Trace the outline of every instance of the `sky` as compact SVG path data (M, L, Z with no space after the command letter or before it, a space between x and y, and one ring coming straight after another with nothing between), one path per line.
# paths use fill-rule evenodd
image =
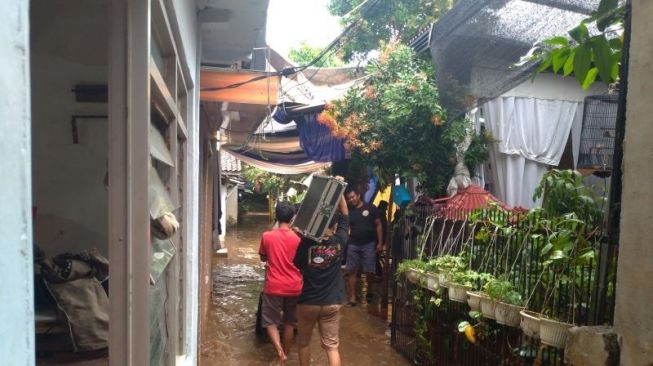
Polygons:
M327 8L328 0L269 0L267 23L267 43L280 54L287 56L289 50L294 47L298 47L303 40L312 47L323 47L327 45L340 34L341 28L337 17L331 16Z

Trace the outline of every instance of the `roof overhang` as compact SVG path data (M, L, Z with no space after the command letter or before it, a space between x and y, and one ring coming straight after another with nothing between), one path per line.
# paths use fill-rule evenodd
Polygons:
M239 70L212 68L204 68L201 70L200 83L201 92L200 97L201 101L238 103L260 105L276 105L278 99L279 77L270 75L269 73L249 70ZM246 83L234 88L229 87L241 83ZM247 82L254 79L259 79L252 82Z
M199 9L198 18L200 22L200 27L202 43L202 64L217 64L232 65L250 58L253 48L260 44L264 45L267 15L268 0L196 0Z

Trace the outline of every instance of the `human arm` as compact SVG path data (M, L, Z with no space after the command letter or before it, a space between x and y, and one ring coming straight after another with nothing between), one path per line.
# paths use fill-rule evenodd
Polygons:
M349 239L349 218L348 214L349 212L345 197L343 195L339 203L339 207L340 215L338 221L338 225L335 234L336 237L338 237L343 247L346 245Z
M264 240L265 242L265 237L264 235L261 239L260 245L259 248L259 256L261 261L263 262L267 262L267 254L265 249L265 245Z
M302 273L304 270L305 266L307 262L307 257L308 253L307 250L307 246L304 240L302 240L297 248L297 250L293 259L293 263Z

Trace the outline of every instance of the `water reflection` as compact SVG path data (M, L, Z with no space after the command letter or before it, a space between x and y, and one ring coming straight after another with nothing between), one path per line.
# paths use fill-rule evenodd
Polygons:
M258 297L263 285L264 271L257 254L261 233L271 227L266 215L251 215L246 217L243 223L238 227L228 230L226 242L229 253L229 258L213 258L213 280L212 303L208 316L206 338L202 340L200 362L201 366L230 366L275 365L275 351L265 337L256 337L254 329ZM395 352L389 345L389 338L386 334L387 324L378 318L369 314L363 306L352 308L343 308L340 335L342 361L344 365L410 365L407 361ZM312 365L326 365L327 361L319 343L319 335L315 333L312 342ZM296 348L289 354L289 360L286 365L293 366L298 365Z

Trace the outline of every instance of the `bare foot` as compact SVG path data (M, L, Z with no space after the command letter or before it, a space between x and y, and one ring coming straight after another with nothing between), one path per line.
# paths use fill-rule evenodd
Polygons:
M278 351L278 355L279 361L282 365L283 364L287 361L287 356L283 350L279 350L281 351Z

